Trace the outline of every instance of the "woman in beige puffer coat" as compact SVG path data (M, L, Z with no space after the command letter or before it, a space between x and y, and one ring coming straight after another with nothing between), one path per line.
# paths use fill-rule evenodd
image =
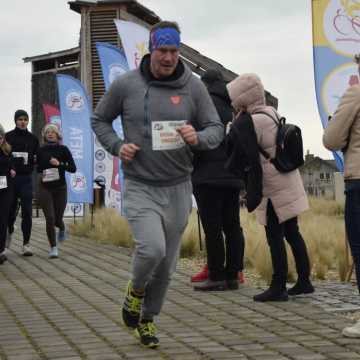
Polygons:
M305 243L299 231L297 220L297 216L308 208L308 202L299 171L295 170L287 173L280 173L268 159L260 154L260 159L263 172L263 198L256 211L258 221L265 226L267 239L270 249L273 268L272 282L269 289L258 295L254 296L254 301L287 301L288 295L297 295L307 293L312 293L314 289L310 281L310 265ZM266 151L273 159L276 149L276 142L277 126L272 118L279 119L280 117L274 108L266 105L264 88L259 77L254 74L244 74L235 79L227 85L228 91L234 108L236 112L246 111L252 115L258 143L262 149ZM297 284L286 292L286 283L288 268L284 237L291 247L295 260L298 277Z

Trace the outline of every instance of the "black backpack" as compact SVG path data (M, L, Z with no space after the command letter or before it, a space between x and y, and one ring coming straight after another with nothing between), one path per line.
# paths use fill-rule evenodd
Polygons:
M272 163L279 172L286 173L296 169L304 164L303 149L303 144L301 130L298 126L286 123L286 119L283 117L276 119L268 113L263 112L259 112L256 114L263 114L269 116L274 121L278 128L276 138L276 149L275 158L270 158L269 154L259 146L259 151L264 155L266 159L270 159Z

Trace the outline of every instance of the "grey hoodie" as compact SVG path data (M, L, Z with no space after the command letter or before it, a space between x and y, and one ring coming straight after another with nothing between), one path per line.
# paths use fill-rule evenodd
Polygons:
M199 143L192 148L198 150L215 149L222 141L224 132L223 127L212 101L205 87L186 65L182 64L184 71L176 80L167 81L153 80L148 79L140 69L130 71L116 79L100 101L91 119L93 129L102 146L113 155L118 156L120 148L124 143L134 143L140 147L133 160L123 164L123 168L125 177L155 186L171 186L189 180L192 169L192 152L190 146L186 145L180 149L156 151L152 149L151 121L187 120L197 131ZM124 141L119 139L112 127L112 122L119 114L122 118Z

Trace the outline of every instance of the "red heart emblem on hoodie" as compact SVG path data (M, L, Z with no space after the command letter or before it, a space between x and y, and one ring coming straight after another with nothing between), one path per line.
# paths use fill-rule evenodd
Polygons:
M172 103L175 105L176 105L180 104L181 100L181 97L179 96L171 96L170 98Z

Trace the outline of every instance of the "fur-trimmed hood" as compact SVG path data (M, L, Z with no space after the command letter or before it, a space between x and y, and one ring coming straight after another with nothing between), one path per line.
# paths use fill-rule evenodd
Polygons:
M250 114L254 112L257 107L266 105L264 87L260 79L257 75L252 73L248 73L239 76L232 81L227 85L228 92L231 100L233 108L238 112L240 111L242 107L246 108Z

